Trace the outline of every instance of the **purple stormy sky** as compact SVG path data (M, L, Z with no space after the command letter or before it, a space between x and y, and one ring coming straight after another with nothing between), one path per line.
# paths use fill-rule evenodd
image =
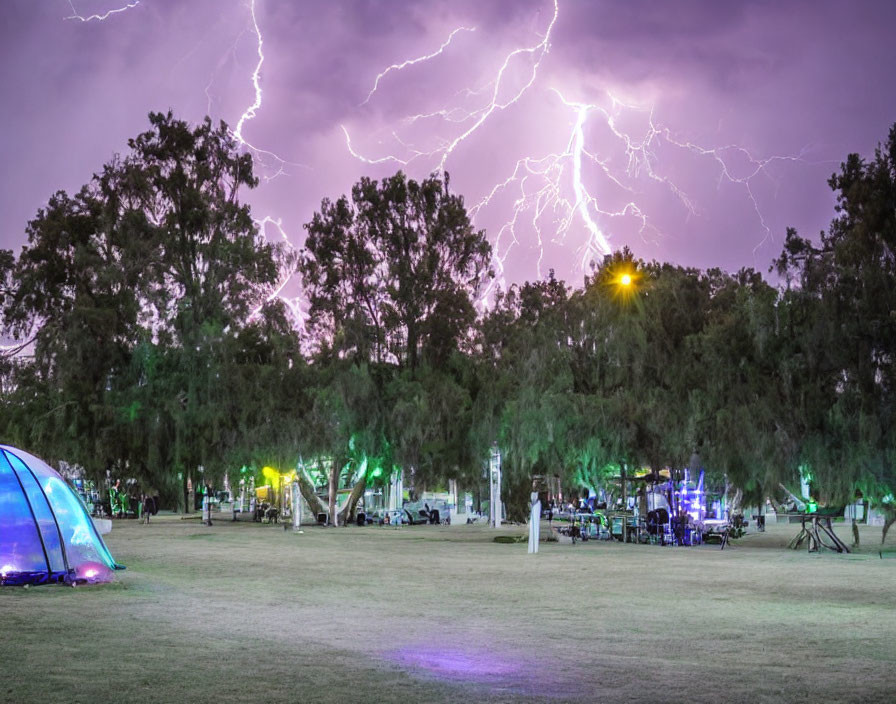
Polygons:
M896 62L896 4L886 0L858 2L680 0L675 2L555 0L220 0L131 0L8 0L4 3L2 81L4 125L0 140L5 168L0 199L1 245L19 250L26 222L56 189L75 190L145 125L148 111L171 109L193 122L208 113L235 128L245 114L240 135L257 150L262 185L247 196L256 218L278 220L291 243L302 245L303 227L324 196L338 197L362 175L381 177L402 168L418 179L443 166L496 247L496 267L506 283L542 276L551 268L577 284L590 261L608 247L630 246L638 256L697 266L769 268L789 224L810 235L828 225L834 199L825 182L848 151L870 155L896 118L892 73ZM280 237L275 225L266 225L267 236Z

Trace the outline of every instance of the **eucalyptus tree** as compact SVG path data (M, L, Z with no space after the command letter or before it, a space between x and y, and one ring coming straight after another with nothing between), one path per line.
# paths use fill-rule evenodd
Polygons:
M129 153L114 158L75 196L57 192L28 226L28 241L13 269L14 290L5 295L4 327L20 340L33 340L35 379L54 400L51 408L39 418L43 436L42 452L81 463L97 474L117 463L130 471L167 472L178 465L186 484L187 472L202 464L216 472L229 441L220 365L225 349L272 288L283 260L281 248L263 242L246 206L238 201L241 190L256 185L250 155L242 154L223 122L215 128L208 119L194 128L168 114L151 113L149 130L128 142Z
M194 128L170 114L150 113L151 129L128 141L130 154L108 167L100 178L100 187L110 201L121 200L134 224L134 232L148 249L145 274L149 286L145 303L152 317L147 322L157 340L177 361L170 376L171 390L180 403L168 407L176 430L175 461L185 475L201 464L214 474L221 471L228 419L222 412L221 359L228 341L246 322L254 307L260 306L279 274L281 247L262 240L246 205L239 201L240 191L257 186L250 155L242 152L224 123L214 126L208 118Z
M635 377L634 391L641 401L644 411L639 441L644 457L653 468L668 466L674 469L687 467L700 439L693 403L694 392L706 378L696 343L704 328L711 295L708 277L696 270L665 264L651 264L646 269L645 277L650 281L643 300L645 320L645 343L641 371Z
M533 475L557 474L565 476L569 465L571 429L580 423L573 397L573 376L570 366L568 304L569 290L566 284L554 278L552 271L547 280L513 287L498 296L494 307L482 321L476 347L475 365L477 376L472 402L471 431L484 456L492 439L496 439L502 455L503 498L510 519L523 520L526 514Z
M649 381L647 331L648 320L644 302L652 284L647 266L624 249L605 258L572 301L576 309L577 324L571 337L576 404L580 409L580 425L576 430L575 449L579 458L579 475L587 484L600 485L609 473L661 460L652 456L647 446Z
M228 468L272 466L284 474L296 466L300 450L308 435L306 421L312 397L314 373L301 351L300 341L282 302L276 299L265 304L260 313L234 335L227 337L220 363L219 382L222 386L221 415L229 421L224 429L228 436L224 444L224 464Z
M767 497L778 495L780 482L791 484L797 475L790 421L791 409L784 390L785 381L793 372L794 360L779 334L781 320L776 291L756 272L746 269L732 275L713 269L705 274L710 290L702 333L690 342L696 374L690 397L697 448L708 469L743 491L744 498L759 504Z
M319 436L332 444L325 453L335 459L345 454L347 441L358 433L369 439L372 451L388 446L393 456L405 462L423 461L424 445L431 449L435 420L426 415L436 408L430 383L440 387L447 380L435 373L448 370L452 358L468 338L475 319L474 301L491 273L489 266L491 251L483 232L473 229L461 196L449 193L448 178L430 177L418 183L400 172L380 182L365 177L352 188L351 196L323 202L306 227L308 235L298 266L309 302L309 327L318 344L315 364L333 367L332 388L321 387L316 406L319 417L339 419L338 430L318 422ZM427 407L423 415L415 416L416 427L401 419L415 408ZM353 378L351 374L364 376L364 383L354 388L340 380ZM339 465L330 467L330 486L338 479Z
M393 364L415 370L423 351L441 357L455 347L475 320L473 302L484 280L491 274L488 264L491 250L483 232L473 230L461 196L450 194L447 180L431 177L419 183L400 173L381 182L364 178L352 188L351 200L344 196L334 203L326 199L306 227L308 234L299 267L310 304L310 326L322 339L362 362Z
M319 466L327 478L328 504L326 512L329 516L331 525L345 524L351 517L375 467L368 460L389 454L384 431L384 415L380 392L368 367L332 358L326 365L318 361L315 373L316 377L305 419L307 431L299 447L303 456ZM300 487L305 498L316 512L323 512L323 505L316 497L314 483L304 467L299 467ZM341 510L337 512L337 494L341 486L347 486L353 489Z
M466 355L456 352L444 364L436 365L428 361L422 361L413 375L409 370L400 370L386 387L387 409L387 434L390 439L393 459L399 466L412 468L413 474L412 482L418 492L429 486L445 485L447 480L471 481L471 469L480 467L483 454L475 452L470 439L472 401L471 390L467 385L469 360Z
M139 319L143 268L142 245L129 236L127 215L105 198L96 180L73 196L58 191L27 225L28 241L15 263L11 279L15 284L5 295L3 315L6 332L28 347L33 356L21 364L16 384L32 388L21 398L41 408L23 440L50 457L77 460L97 476L119 456L113 449L115 430L121 419L117 409L110 404L111 394L121 389L132 351L142 335Z
M819 489L832 501L851 500L856 487L873 500L891 496L896 488L896 440L892 431L896 413L896 234L896 124L869 162L852 153L828 182L837 195L836 216L818 244L798 236L795 230L789 229L781 257L774 264L787 283L782 306L788 313L788 339L803 361L801 376L795 376L789 388L796 404L795 433L799 440L799 460L808 467Z

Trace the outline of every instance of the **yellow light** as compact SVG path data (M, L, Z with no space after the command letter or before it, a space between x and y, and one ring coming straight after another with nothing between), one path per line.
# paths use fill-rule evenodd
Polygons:
M630 275L628 274L623 274L620 280L621 285L625 286L629 286L631 284L632 280Z

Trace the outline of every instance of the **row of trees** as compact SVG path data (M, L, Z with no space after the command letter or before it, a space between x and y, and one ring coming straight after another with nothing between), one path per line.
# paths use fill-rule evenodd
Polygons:
M505 499L512 514L524 515L532 474L558 474L567 486L597 485L620 467L684 468L697 451L709 474L730 482L758 501L810 472L823 500L842 503L859 491L878 501L894 488L894 352L896 348L896 126L869 163L852 154L829 183L838 195L837 214L818 244L789 231L775 268L782 285L773 288L758 272L701 271L636 259L627 249L606 258L577 290L554 278L509 288L479 315L474 305L490 277L490 247L445 179L409 180L401 173L379 182L363 178L346 198L324 201L307 228L306 246L298 257L261 239L239 192L256 184L249 155L241 154L224 124L190 126L169 115L152 114L150 130L129 142L129 155L115 159L74 197L59 192L28 226L28 243L17 258L5 251L0 258L5 332L21 342L21 351L4 358L1 427L6 438L50 458L80 463L93 475L125 474L170 495L200 468L213 480L241 465L290 467L315 464L327 477L331 516L336 514L336 489L355 486L341 516L346 518L366 486L402 466L420 488L454 479L467 488L479 483L490 446L497 441L504 457ZM296 267L302 279L309 315L305 332L296 332L273 292L280 276ZM305 497L318 509L314 474L299 472Z

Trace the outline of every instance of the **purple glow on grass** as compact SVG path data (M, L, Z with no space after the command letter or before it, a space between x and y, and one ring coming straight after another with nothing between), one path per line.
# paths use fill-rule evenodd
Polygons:
M87 562L76 568L76 577L80 580L84 580L90 584L109 582L114 579L114 572L105 565L98 562Z
M523 668L524 662L497 653L480 649L441 648L408 646L392 652L388 657L402 665L422 669L435 676L448 679L481 681L501 679L518 674Z

